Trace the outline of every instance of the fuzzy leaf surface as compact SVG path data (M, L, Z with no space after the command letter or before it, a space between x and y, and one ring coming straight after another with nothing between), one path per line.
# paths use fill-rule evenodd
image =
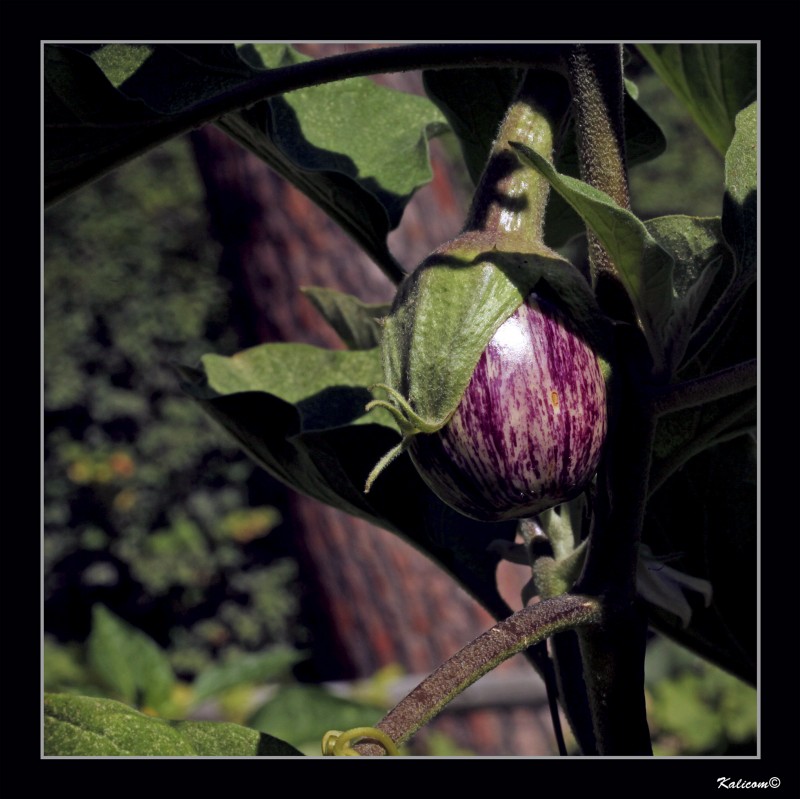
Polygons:
M169 721L147 716L118 701L63 694L46 694L44 701L44 756L118 757L123 756L196 756L215 757L274 756L298 756L303 754L289 744L266 734L231 723L184 721Z
M219 126L310 197L381 265L394 266L386 244L386 235L398 225L404 209L415 190L433 177L428 157L428 139L446 130L445 118L428 99L375 85L369 78L355 78L298 90L269 100L241 112L226 115L217 121ZM285 45L243 45L241 55L256 69L275 67L308 59Z
M738 114L735 123L735 133L725 158L725 192L722 221L724 234L735 254L740 275L737 282L744 285L755 278L757 263L757 223L758 147L758 117L757 104L753 103Z
M696 44L638 44L638 49L661 78L685 105L696 122L720 153L725 154L734 135L735 117L741 109L755 100L757 88L757 44L716 43Z

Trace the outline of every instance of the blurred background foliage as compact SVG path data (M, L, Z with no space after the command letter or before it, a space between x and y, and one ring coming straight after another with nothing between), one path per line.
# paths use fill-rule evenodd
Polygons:
M89 632L91 605L102 600L169 649L175 668L189 676L208 666L223 649L249 650L273 642L297 641L296 598L290 589L296 572L291 561L276 558L265 538L281 519L271 506L253 506L248 499L255 467L180 393L170 361L195 363L205 351L234 352L238 345L227 321L227 288L217 276L217 252L207 232L202 193L186 141L179 140L162 147L55 206L45 216L44 321L44 595L46 629L59 640L84 639Z
M62 201L44 215L44 404L43 519L44 689L115 697L155 715L209 717L250 724L316 755L318 717L325 728L374 724L386 709L381 686L388 676L380 673L348 698L293 680L292 667L302 659L307 636L300 622L297 566L280 545L281 512L268 502L271 484L181 393L169 362L194 363L206 352L230 354L239 349L228 302L230 288L218 274L219 250L208 232L203 193L186 139L174 140ZM754 753L757 718L756 691L658 637L648 653L648 704L657 755ZM639 102L664 129L668 150L655 161L634 167L630 176L634 209L643 218L673 213L720 214L723 163L671 94L643 63L634 59L628 69L639 88ZM428 741L429 755L470 754L435 736Z

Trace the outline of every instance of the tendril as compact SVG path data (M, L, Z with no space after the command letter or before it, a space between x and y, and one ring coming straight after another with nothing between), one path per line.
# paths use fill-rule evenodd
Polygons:
M322 752L324 756L361 756L354 748L354 744L363 741L373 742L383 747L387 756L398 756L399 752L397 746L390 736L380 729L372 727L357 727L344 732L336 730L326 732L322 740Z

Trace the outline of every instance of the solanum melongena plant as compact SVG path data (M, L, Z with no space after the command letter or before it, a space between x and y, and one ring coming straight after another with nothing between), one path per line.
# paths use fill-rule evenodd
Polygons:
M403 536L426 553L495 615L499 623L446 662L375 726L325 736L325 754L392 754L459 692L511 655L524 651L549 686L554 719L562 708L582 755L651 755L643 682L647 629L655 628L745 680L756 681L755 624L740 613L742 592L755 591L754 551L755 513L725 516L726 498L741 494L755 464L756 384L756 45L637 45L638 53L676 93L725 161L720 217L676 215L642 220L631 211L628 167L658 156L665 146L662 132L635 101L635 86L624 77L625 47L612 44L403 45L310 61L288 45L260 44L205 46L52 44L45 47L45 198L52 202L143 149L207 121L218 125L312 198L353 237L399 287L392 306L378 308L324 288L308 289L310 299L349 346L338 352L291 344L265 344L230 358L212 355L179 370L183 388L265 468L293 488ZM419 143L447 129L454 131L476 191L462 231L418 265L400 265L386 241L415 190L431 177ZM524 608L514 613L499 595L494 574L501 557L527 563L532 571ZM369 82L365 74L421 68L428 97L394 94ZM691 514L698 486L707 491L715 512ZM342 92L358 96L363 112L355 121ZM198 81L171 86L170 66Z

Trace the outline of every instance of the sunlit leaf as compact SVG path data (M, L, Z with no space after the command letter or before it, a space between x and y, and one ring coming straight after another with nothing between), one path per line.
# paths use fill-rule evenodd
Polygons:
M247 756L297 756L303 754L289 744L266 734L230 723L185 721L168 721L147 716L122 703L112 700L60 694L47 694L44 700L44 756L118 757L123 756L206 756L242 757Z
M387 249L386 236L398 223L413 192L432 178L428 155L428 139L446 130L445 118L428 99L379 86L367 78L354 78L290 92L216 119L218 125L255 153L307 195L341 225L381 266L398 278L400 269ZM252 80L267 68L289 66L306 59L287 45L105 45L49 45L45 47L45 200L51 202L170 137L186 132L194 125L190 114L200 103L208 103Z

